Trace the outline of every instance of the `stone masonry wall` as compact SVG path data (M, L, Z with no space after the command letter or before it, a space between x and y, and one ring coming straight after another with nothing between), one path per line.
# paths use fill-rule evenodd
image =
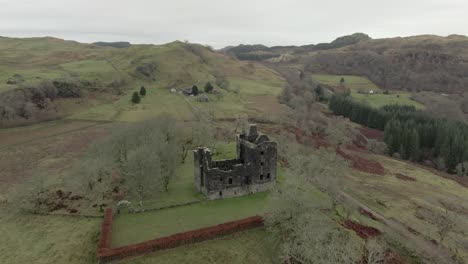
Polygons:
M237 136L237 157L234 159L212 161L210 149L204 148L199 148L194 151L194 166L195 184L198 190L203 193L210 199L215 199L238 196L269 189L275 184L276 180L277 144L269 139L266 135L257 135L255 126L251 126L250 134L247 136L243 134Z

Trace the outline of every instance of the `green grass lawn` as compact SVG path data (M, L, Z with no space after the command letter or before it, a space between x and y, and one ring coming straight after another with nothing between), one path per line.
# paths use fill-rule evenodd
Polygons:
M195 264L218 263L230 263L234 264L257 263L269 264L278 263L278 252L275 247L273 240L263 228L259 228L238 233L228 236L213 240L206 241L199 243L188 245L173 249L153 253L139 258L124 261L121 263L134 264L148 264L152 263L169 264L177 264L186 263Z
M267 201L268 192L263 192L245 196L227 199L208 201L188 206L177 207L163 210L138 214L122 214L115 217L113 224L112 247L116 247L145 241L147 240L209 226L240 219L260 214L264 212Z

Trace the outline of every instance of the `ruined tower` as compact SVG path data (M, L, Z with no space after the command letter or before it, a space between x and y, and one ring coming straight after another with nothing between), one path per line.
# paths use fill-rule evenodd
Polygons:
M237 154L235 159L219 160L212 160L211 151L207 148L199 148L194 151L194 166L195 184L198 190L203 193L210 199L216 199L239 196L270 189L275 185L276 181L277 149L277 144L269 139L267 135L259 135L257 131L256 125L250 125L248 134L240 134L236 135L237 145Z

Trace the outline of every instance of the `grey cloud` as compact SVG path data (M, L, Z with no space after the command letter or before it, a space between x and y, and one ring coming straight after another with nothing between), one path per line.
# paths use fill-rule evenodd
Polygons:
M400 0L388 1L366 0L344 1L332 0L326 1L308 0L237 0L173 0L169 1L125 0L44 0L40 1L22 0L0 0L0 35L13 36L52 36L85 42L126 40L135 43L163 43L175 40L186 40L212 45L218 48L227 45L262 43L269 45L299 45L330 41L339 36L356 32L364 32L375 38L428 34L448 35L453 34L468 35L468 18L464 13L468 8L468 2L463 0Z

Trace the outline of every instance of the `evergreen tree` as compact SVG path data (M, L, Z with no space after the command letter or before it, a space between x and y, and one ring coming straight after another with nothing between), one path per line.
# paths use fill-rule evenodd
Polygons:
M135 104L136 104L140 103L141 99L138 93L138 92L135 91L132 96L132 97L131 101Z
M213 89L213 87L211 83L209 82L207 82L204 87L204 91L207 93L210 93Z
M417 131L417 129L413 128L411 132L410 140L411 148L410 158L414 161L419 161L420 159L420 140L419 135Z
M396 119L391 119L387 124L385 127L384 134L384 141L387 145L389 154L391 155L396 152L399 152L401 149L402 142L401 138L401 134L402 130L400 122Z
M403 159L409 159L417 161L421 160L421 152L430 153L433 160L438 160L440 168L446 168L451 173L455 173L457 166L461 163L468 161L468 125L444 119L437 119L427 115L421 111L417 111L414 106L387 105L379 109L372 108L369 105L354 101L352 98L336 94L331 97L329 103L329 107L336 115L340 115L348 118L352 121L366 126L379 129L384 131L384 140L387 144L389 154L393 154L398 152Z
M141 86L140 88L140 92L139 93L141 97L144 97L146 94L146 90L144 86Z
M192 88L192 94L195 96L197 96L199 92L198 88L195 84Z

